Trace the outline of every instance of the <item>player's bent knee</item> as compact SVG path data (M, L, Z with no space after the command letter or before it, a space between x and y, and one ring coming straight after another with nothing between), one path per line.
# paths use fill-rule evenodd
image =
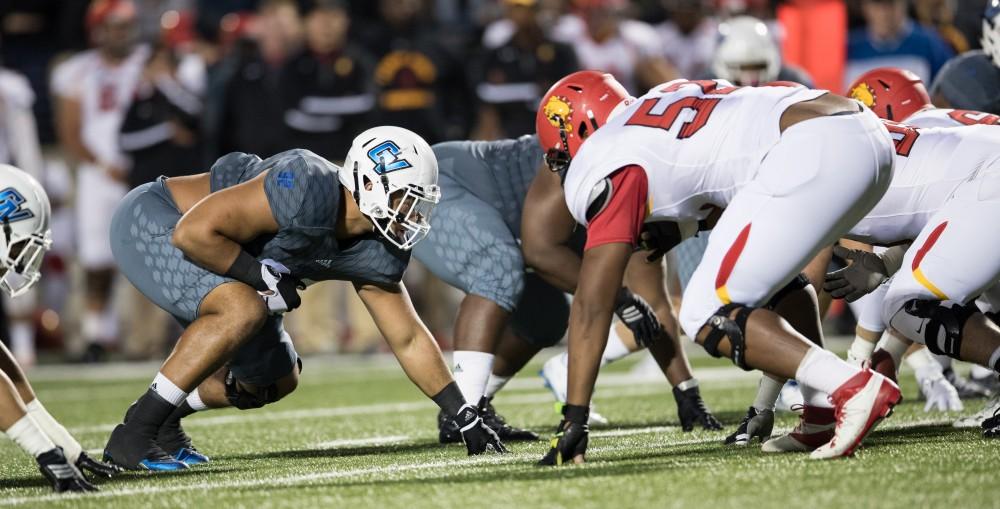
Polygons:
M746 346L745 344L746 326L749 316L756 308L739 304L731 303L721 307L705 322L699 335L701 344L710 355L717 358L723 356L719 349L720 343L724 340L728 341L730 348L730 357L734 364L744 370L752 369L746 364L745 355Z
M945 305L941 301L928 299L912 299L907 301L892 314L889 323L894 329L910 340L924 344L932 353L958 358L961 350L962 332L965 324L971 316L980 312L974 303Z

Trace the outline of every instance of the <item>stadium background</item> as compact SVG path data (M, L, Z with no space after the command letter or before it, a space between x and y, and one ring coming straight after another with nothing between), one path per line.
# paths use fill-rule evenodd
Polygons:
M125 118L119 130L103 135L121 154L115 176L132 187L159 176L205 172L217 157L234 149L266 156L293 147L306 147L334 161L342 160L354 134L370 126L390 123L412 128L432 143L454 139L494 139L531 133L538 96L557 78L579 68L597 68L614 73L635 95L660 82L679 77L708 78L720 22L744 13L763 19L782 48L785 64L803 69L820 86L839 92L860 72L879 65L908 67L929 83L948 56L978 47L984 0L642 0L389 0L345 2L333 0L135 0L135 41L128 49L150 48L134 90L118 91L126 100L115 104ZM50 195L54 206L54 249L47 257L41 286L25 304L5 300L1 336L24 365L50 361L142 360L164 358L179 331L169 318L149 304L120 277L114 279L112 312L95 326L83 326L91 298L77 254L87 201L75 184L78 161L57 111L59 93L51 78L60 63L93 45L96 20L88 0L7 0L0 3L0 105L5 119L0 126L0 159L36 174ZM300 352L378 352L386 348L348 284L326 282L305 291L304 306L286 321ZM459 295L431 277L415 262L405 277L420 314L446 349ZM170 81L195 98L189 109L165 107L157 82ZM826 326L845 333L853 326L841 307L835 307ZM162 125L167 135L142 137ZM673 274L669 285L676 296L679 286ZM13 115L19 107L32 118ZM119 3L97 0L109 9Z

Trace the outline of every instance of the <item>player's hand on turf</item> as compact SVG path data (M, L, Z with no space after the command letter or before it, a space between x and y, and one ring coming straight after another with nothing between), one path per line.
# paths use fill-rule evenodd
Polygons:
M496 432L485 424L474 406L466 404L459 411L455 418L460 430L469 455L477 455L486 452L506 453L507 451Z
M539 465L554 466L560 466L566 463L585 463L585 455L588 444L589 430L587 419L590 408L567 404L563 406L563 418L558 427L555 435L551 438L550 449L544 457L539 461Z
M266 303L271 314L281 314L296 308L302 303L297 291L305 288L300 281L291 276L289 269L282 264L271 259L261 260L261 276L269 290L258 292Z
M615 313L622 322L631 330L638 345L647 347L657 341L662 336L662 326L649 304L641 297L622 286L616 298Z
M54 491L59 492L71 491L75 492L98 491L96 487L92 485L76 467L68 462L60 448L56 448L42 454L37 457L40 472L50 483Z
M932 365L926 368L917 368L916 373L921 392L926 401L924 408L924 412L937 411L943 412L964 410L964 406L955 387L948 381L936 366Z
M76 462L77 468L82 472L86 472L96 476L110 478L123 471L121 468L113 464L101 462L90 457L85 453L81 453Z
M885 264L879 255L869 252L850 249L837 245L833 249L834 255L851 263L846 267L829 273L825 275L824 289L835 298L843 298L849 302L854 302L874 290L889 277L888 271Z

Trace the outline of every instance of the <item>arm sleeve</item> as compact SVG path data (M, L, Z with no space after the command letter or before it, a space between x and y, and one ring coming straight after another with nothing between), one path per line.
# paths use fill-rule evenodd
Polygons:
M644 170L640 166L631 165L618 170L610 176L611 194L606 205L590 222L587 232L586 250L605 244L616 243L626 243L636 247L642 226L646 216L646 207L648 192L648 181Z

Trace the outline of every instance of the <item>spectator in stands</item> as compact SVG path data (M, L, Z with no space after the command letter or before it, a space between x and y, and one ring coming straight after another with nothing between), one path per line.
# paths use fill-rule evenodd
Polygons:
M471 137L477 139L496 139L534 133L536 111L542 94L556 81L577 69L576 57L572 48L567 45L553 41L546 36L538 19L538 0L504 0L505 18L511 21L514 30L507 40L498 47L486 50L475 67L471 81L476 84L476 94L479 101L479 109L476 127Z
M666 58L682 77L691 78L701 76L708 71L715 48L717 36L717 21L710 14L710 9L705 0L663 0L662 5L669 18L656 27Z
M961 54L970 49L970 43L966 36L954 24L957 5L956 0L913 0L913 9L916 21L927 27L934 28L943 39L956 54Z
M665 59L662 44L655 30L646 23L625 18L626 0L574 0L575 13L561 17L553 32L553 38L574 47L581 68L605 71L612 74L634 95L639 95L651 87L678 77L677 70Z
M863 73L875 68L891 66L911 70L925 82L931 82L938 71L954 53L935 31L912 21L907 14L907 0L862 0L861 9L867 26L850 31L848 41L847 66L844 78L845 88Z
M102 360L108 348L117 344L118 319L110 303L115 266L108 235L112 213L127 190L128 164L118 145L118 136L123 119L133 97L149 52L146 46L136 44L136 10L130 0L95 0L87 11L86 22L94 48L72 57L54 69L51 84L57 105L56 128L65 154L77 162L76 220L77 256L86 273L86 308L82 317L82 335L88 343L86 360Z
M281 90L284 106L283 122L295 141L295 147L308 149L332 161L343 160L356 134L367 127L366 116L372 111L375 101L372 57L361 47L348 41L348 31L351 21L345 0L316 0L308 12L305 23L306 47L289 61Z
M376 125L397 125L419 133L430 145L443 140L465 137L474 110L470 106L472 101L465 92L467 88L460 65L461 61L455 49L444 45L439 39L439 32L425 19L421 0L380 0L378 4L381 21L368 25L363 34L364 46L375 54L376 64L374 75L377 93L377 104L372 123Z
M257 17L249 29L250 38L241 40L227 57L214 69L213 86L206 100L205 135L210 146L209 165L217 156L234 151L243 151L266 157L296 146L283 128L285 112L283 106L281 85L288 60L301 49L303 27L297 4L292 0L266 0L261 3Z

